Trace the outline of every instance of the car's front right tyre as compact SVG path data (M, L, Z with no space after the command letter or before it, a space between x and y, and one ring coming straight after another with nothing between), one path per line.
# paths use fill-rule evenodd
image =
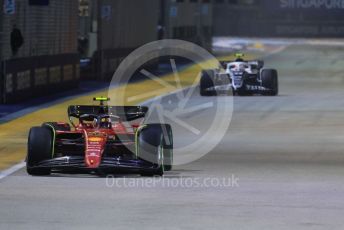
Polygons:
M45 127L34 127L30 129L28 140L27 152L26 165L27 173L31 175L49 175L51 171L51 168L39 167L38 163L52 158L53 146L53 136L51 130Z

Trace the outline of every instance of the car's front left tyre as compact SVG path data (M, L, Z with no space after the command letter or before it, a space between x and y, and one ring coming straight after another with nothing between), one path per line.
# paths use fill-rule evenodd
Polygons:
M163 176L164 172L172 169L173 159L173 143L172 130L169 124L148 124L142 128L139 132L137 140L137 153L139 158L148 162L152 163L153 167L152 169L144 170L140 172L142 176L151 176L156 175Z
M263 86L268 89L269 89L269 92L265 94L267 95L270 96L277 96L279 92L278 78L278 74L277 70L273 69L263 69L261 73L262 86Z
M40 167L37 165L42 161L51 159L53 150L53 136L51 130L45 127L34 127L30 129L28 140L27 152L26 165L27 173L31 175L48 175L52 172L50 168Z

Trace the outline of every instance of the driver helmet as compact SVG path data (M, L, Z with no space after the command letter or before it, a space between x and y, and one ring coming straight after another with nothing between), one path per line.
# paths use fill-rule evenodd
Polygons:
M243 60L244 54L242 53L236 53L235 56L236 57L235 62L244 62L244 58Z

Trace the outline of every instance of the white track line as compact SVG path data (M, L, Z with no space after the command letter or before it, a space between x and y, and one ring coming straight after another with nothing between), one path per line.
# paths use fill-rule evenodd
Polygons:
M25 165L25 162L20 162L22 163L19 163L13 166L8 169L4 170L5 171L0 172L0 180L1 180L8 176L25 167L26 163Z

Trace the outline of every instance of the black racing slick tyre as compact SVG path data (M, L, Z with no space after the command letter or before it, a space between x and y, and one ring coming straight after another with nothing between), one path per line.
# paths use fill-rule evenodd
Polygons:
M261 73L262 86L268 89L270 89L268 93L265 95L273 96L277 96L279 91L278 80L278 75L277 70L273 69L263 69Z
M39 163L45 160L51 159L52 155L53 147L53 136L51 130L45 127L34 127L30 129L28 140L28 147L27 152L26 165L27 173L31 175L49 175L51 170L50 168L40 167L36 167Z
M164 157L164 163L165 171L171 171L173 166L173 134L172 130L171 125L167 124L161 124L161 126L163 134L163 139Z
M200 95L203 96L216 96L216 91L214 90L212 91L206 90L212 87L214 87L214 85L215 71L210 69L208 70L203 70L201 75L200 84Z
M173 149L172 130L170 125L162 124L148 124L141 129L138 135L137 144L138 157L143 160L147 161L153 164L153 169L143 170L140 172L142 176L152 176L156 175L163 176L164 172L172 168L173 154Z

